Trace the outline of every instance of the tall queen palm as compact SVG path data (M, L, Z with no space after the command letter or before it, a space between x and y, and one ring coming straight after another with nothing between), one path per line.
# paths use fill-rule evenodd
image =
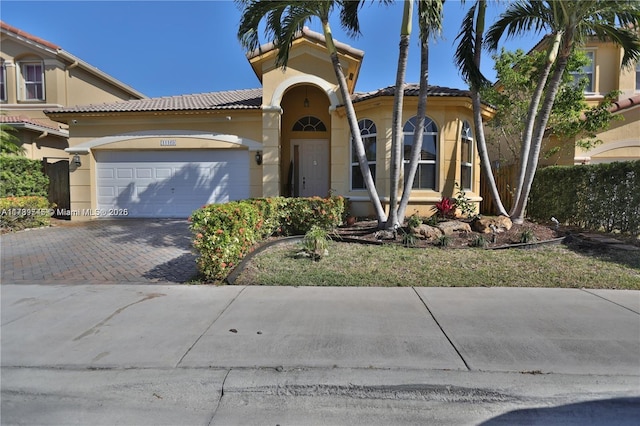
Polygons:
M640 26L640 3L636 0L617 1L605 0L588 0L540 1L530 0L513 3L491 27L487 33L485 41L490 49L496 50L500 39L505 35L511 37L533 31L537 32L546 31L547 59L545 67L537 84L537 88L531 103L522 138L521 165L513 208L510 213L514 223L523 223L528 198L538 162L542 141L551 110L570 56L574 48L582 46L590 36L619 45L624 49L622 67L633 66L640 58L640 37L638 33Z
M300 1L236 0L242 9L242 16L237 35L243 47L249 51L254 51L260 47L259 30L260 22L265 21L264 35L272 40L277 50L276 66L286 67L292 43L307 23L317 17L321 22L328 52L330 56L337 80L340 93L344 103L355 152L369 196L374 208L380 228L387 220L368 163L355 112L333 38L329 19L331 14L336 7L340 8L340 19L341 25L351 37L360 34L359 22L357 13L362 1L334 0Z
M469 84L471 93L476 143L481 162L481 167L492 197L496 206L497 214L508 216L500 197L492 171L487 149L481 113L481 101L479 90L485 85L489 83L480 71L481 54L485 28L486 0L478 0L469 10L465 16L458 38L459 42L455 54L455 61L459 68L462 75Z

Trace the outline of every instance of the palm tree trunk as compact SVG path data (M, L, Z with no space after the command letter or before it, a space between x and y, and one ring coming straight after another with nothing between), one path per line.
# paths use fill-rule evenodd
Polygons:
M471 93L475 136L478 153L481 161L481 169L487 182L492 197L495 203L498 214L508 216L503 204L492 172L491 165L487 150L481 111L481 101L478 89L475 84L471 84ZM478 11L476 23L474 46L474 62L477 68L480 68L481 57L483 36L485 27L486 1L480 0L478 3Z
M567 64L570 51L570 47L563 49L563 54L559 57L547 89L544 101L535 123L533 136L531 146L531 151L526 163L526 171L523 182L521 194L512 214L512 219L514 223L519 224L523 223L525 215L528 198L537 167L543 138L547 123L550 116L554 101L559 89L563 74Z
M402 118L405 82L406 70L407 66L413 4L413 0L405 0L404 5L404 9L399 46L399 53L394 98L394 104L392 116L392 133L391 154L390 177L390 192L389 197L390 201L388 222L386 227L392 229L400 224L398 216L398 195L400 183L400 172L403 160L402 125Z
M421 54L420 79L416 125L414 133L413 145L412 145L408 170L405 170L406 176L406 183L403 190L402 196L398 210L398 219L399 223L403 223L412 189L413 183L421 156L424 134L424 126L426 113L429 67L428 63L429 55L429 47L428 40L422 38L421 43Z
M529 106L525 128L522 137L519 170L513 204L510 213L514 217L518 205L521 205L521 199L529 160L534 129L540 101L544 92L546 83L552 67L556 59L563 33L558 31L554 37L554 39L548 49L547 60L544 68L539 76L536 88Z
M481 114L481 101L479 93L475 89L471 89L471 93L473 109L473 117L477 149L481 162L481 168L489 188L492 197L496 205L496 210L499 215L509 216L502 202L492 171L491 165L486 146L486 142Z
M357 157L361 172L363 176L370 200L373 205L377 218L379 228L388 220L383 208L370 170L357 121L357 118L349 92L348 92L346 80L337 54L337 50L334 43L328 21L323 21L322 24L327 46L338 82L338 86L345 105L347 119L353 140L354 149Z

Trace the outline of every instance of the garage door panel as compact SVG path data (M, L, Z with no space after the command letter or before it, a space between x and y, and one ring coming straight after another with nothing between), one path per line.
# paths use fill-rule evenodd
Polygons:
M174 173L172 168L157 167L155 170L156 175L154 176L158 179L166 179L171 177Z
M206 151L148 151L120 152L112 151L96 152L98 209L127 209L130 217L189 217L192 211L208 203L220 203L249 197L249 152L245 150L210 150Z

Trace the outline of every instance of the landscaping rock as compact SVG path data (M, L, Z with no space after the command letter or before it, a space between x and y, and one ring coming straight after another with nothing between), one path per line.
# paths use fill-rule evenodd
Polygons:
M376 239L381 240L395 240L397 236L397 233L394 229L393 231L389 230L381 230L375 233L375 235Z
M509 217L503 216L483 216L485 217L478 218L472 221L471 227L475 232L484 233L492 233L492 226L495 227L497 233L498 233L510 230L512 227L512 222Z
M425 240L432 241L437 239L442 236L443 232L439 229L425 224L420 225L420 226L410 229L411 234L415 236L420 239Z
M448 221L446 222L442 222L437 225L437 228L441 231L446 235L452 235L456 232L462 232L469 233L471 232L471 228L469 224L464 222L458 221Z

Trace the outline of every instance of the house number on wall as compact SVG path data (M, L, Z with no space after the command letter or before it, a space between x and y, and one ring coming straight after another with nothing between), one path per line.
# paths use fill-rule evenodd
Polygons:
M177 141L173 139L163 139L161 140L160 141L160 146L175 146L177 145Z

